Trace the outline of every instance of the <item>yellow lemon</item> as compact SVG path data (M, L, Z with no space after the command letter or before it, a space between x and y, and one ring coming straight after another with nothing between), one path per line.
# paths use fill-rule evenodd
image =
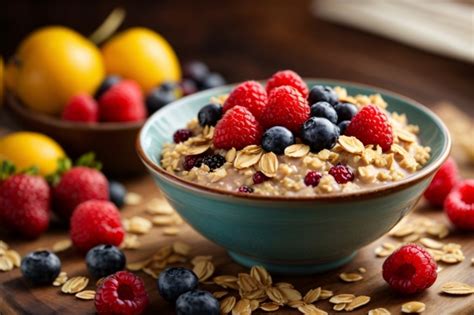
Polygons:
M40 133L28 132L15 132L0 138L0 160L9 160L15 164L17 170L22 170L34 166L38 167L41 175L47 175L53 173L57 168L58 159L65 157L65 153L59 144L52 139Z
M102 48L102 52L107 73L113 74L117 74L125 78L135 80L142 88L145 92L165 81L179 81L181 77L181 69L176 55L169 43L162 37L151 30L144 28L131 28L111 38Z
M73 30L64 27L53 26L40 29L29 35L21 44L15 55L11 60L7 68L7 86L14 91L27 106L37 111L49 114L59 114L65 105L72 96L79 93L85 93L92 94L102 81L105 75L105 70L99 49L91 42Z

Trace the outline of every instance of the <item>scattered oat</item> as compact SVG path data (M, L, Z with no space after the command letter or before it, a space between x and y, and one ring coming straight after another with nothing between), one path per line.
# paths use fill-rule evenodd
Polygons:
M175 236L179 234L180 230L179 228L172 226L168 227L165 227L163 230L163 235L168 236Z
M14 267L20 267L21 261L21 257L17 251L11 249L7 249L4 254L4 257L11 261Z
M268 303L263 303L260 307L263 311L270 312L274 312L278 310L279 310L280 306L277 303L273 302L266 302Z
M148 265L150 263L151 259L146 259L144 260L132 263L127 263L126 268L131 271L138 271L142 269Z
M269 299L276 303L280 305L282 305L288 302L288 301L283 295L283 294L279 288L275 287L269 287L265 289L265 291Z
M442 243L437 241L430 238L424 237L420 239L420 243L426 247L428 248L435 249L440 249L445 245Z
M303 298L303 301L308 304L311 304L315 302L320 298L321 292L322 292L321 287L317 287L319 288L312 289L307 292Z
M123 241L120 246L121 249L135 249L139 248L141 244L139 240L137 235L133 234L126 234Z
M194 266L193 271L196 275L198 278L200 282L202 282L210 278L213 274L215 270L215 268L212 262L208 260L204 260L197 262Z
M359 281L363 279L363 277L361 274L357 273L344 273L346 272L339 274L340 279L346 282L354 282Z
M13 263L10 259L5 256L0 256L0 271L9 271L13 269L14 268L14 264Z
M237 284L238 278L234 276L228 275L220 275L222 276L217 276L213 278L214 283L224 288L239 290L239 285Z
M181 255L186 256L188 255L191 249L191 247L187 244L183 242L179 241L175 241L172 246L174 253Z
M285 288L279 288L280 292L282 293L284 298L288 301L298 301L302 300L302 296L300 292L298 290L291 288L287 288L283 287Z
M168 225L175 223L175 219L173 216L163 215L157 215L152 218L152 223L159 226Z
M95 297L95 291L91 290L85 290L75 294L75 297L82 300L93 300Z
M228 296L220 302L220 308L221 314L226 314L230 313L233 309L236 303L236 298L233 296Z
M253 266L250 271L250 275L260 283L265 286L271 285L272 283L272 278L268 272L264 267L260 266Z
M71 278L64 283L61 289L62 293L72 294L77 293L83 290L87 285L89 281L88 277L78 276L76 277Z
M367 272L366 268L362 267L359 267L358 270L360 273L366 273Z
M402 305L401 310L404 313L422 313L424 310L425 312L426 307L424 303L416 301L412 301Z
M351 294L339 294L330 298L329 302L335 304L346 303L350 303L355 299L355 295Z
M195 265L199 262L205 260L211 261L212 260L212 256L208 256L198 255L200 256L196 256L191 260L191 264Z
M148 202L146 206L146 210L149 214L154 215L166 215L173 214L174 210L171 206L165 199L159 198L153 198Z
M297 308L302 313L308 315L327 315L328 313L318 308L312 304L305 304Z
M333 310L337 311L341 311L344 310L347 304L346 303L342 303L340 304L334 304L333 309Z
M55 243L52 248L53 252L57 253L60 252L64 251L72 247L72 243L71 239L64 239Z
M369 309L368 315L391 315L391 313L385 308L378 308L370 310Z
M124 201L126 205L131 205L129 206L138 205L142 202L142 196L136 193L132 192L128 192L125 196L125 197Z
M290 157L299 158L305 156L309 153L310 149L310 147L304 144L293 144L295 145L291 145L286 148L285 147L284 153L285 155Z
M460 282L448 282L444 284L443 284L441 288L441 291L448 294L455 295L468 295L474 293L474 287L468 284Z
M149 232L152 227L152 225L151 221L145 218L137 216L133 216L135 217L130 218L128 222L127 231L128 232L136 234L145 234Z
M60 272L60 273L56 278L53 283L53 286L57 287L61 286L68 280L67 273L65 272Z
M252 313L251 308L250 301L247 299L242 299L237 302L232 310L232 315L249 315Z
M227 291L217 291L213 293L213 296L217 299L219 299L227 295L228 295L229 292Z
M370 302L370 298L371 297L362 295L363 296L358 296L354 298L354 300L347 305L346 304L345 310L347 311L351 311L366 304Z
M333 291L322 289L320 294L319 299L326 300L324 299L329 299L330 297L334 296L334 295Z

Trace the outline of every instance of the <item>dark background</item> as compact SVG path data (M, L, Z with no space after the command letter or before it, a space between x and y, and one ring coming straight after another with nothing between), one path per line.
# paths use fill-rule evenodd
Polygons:
M46 25L59 24L73 28L86 36L90 35L114 7L120 6L126 9L127 17L120 29L136 26L146 26L162 34L173 46L181 60L200 59L209 64L212 70L221 72L230 82L267 77L278 69L291 68L303 76L342 79L371 84L398 92L422 102L429 106L443 100L451 102L473 115L474 84L474 68L471 64L435 55L371 34L323 21L313 16L310 10L311 0L266 0L212 1L208 0L192 1L151 0L131 1L51 1L17 0L5 2L0 10L0 54L10 56L21 39L36 28Z

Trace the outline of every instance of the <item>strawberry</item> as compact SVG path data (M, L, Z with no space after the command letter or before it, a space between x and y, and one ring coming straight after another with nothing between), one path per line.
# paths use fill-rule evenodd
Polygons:
M303 124L310 117L310 108L306 99L292 86L284 85L272 89L269 95L269 100L261 121L265 128L269 128L275 126L281 126L285 127L294 133L299 135Z
M213 143L216 148L226 149L230 149L233 147L239 150L248 145L259 144L262 136L262 127L249 110L241 106L234 106L232 109L228 110L217 124L215 128Z
M147 113L143 98L143 94L138 84L130 80L123 80L110 87L99 99L99 112L101 121L114 122L139 121L145 120Z
M392 128L386 115L377 107L373 105L367 105L360 110L352 119L345 132L346 136L353 136L357 138L365 145L379 145L383 151L389 150L393 142Z
M253 81L246 81L234 88L224 103L223 108L224 113L235 106L238 105L242 106L246 108L254 115L257 120L261 120L260 119L267 104L267 94L265 90L259 82Z
M282 70L284 71L279 71L274 74L268 81L266 85L266 90L269 94L274 88L285 85L291 86L295 88L305 98L307 98L309 93L308 88L306 84L300 76L295 72L291 70Z
M62 115L62 119L67 121L88 122L97 122L99 118L98 105L94 99L90 95L84 94L77 94L70 99L63 111Z

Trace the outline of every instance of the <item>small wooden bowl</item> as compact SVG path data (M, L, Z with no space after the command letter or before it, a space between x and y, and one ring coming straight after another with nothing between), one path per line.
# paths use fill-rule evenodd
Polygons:
M35 131L46 134L56 140L66 151L70 157L75 158L85 153L93 151L96 155L96 158L103 163L103 170L107 175L121 177L136 175L144 173L145 169L138 157L135 150L135 140L144 122L116 123L102 123L92 124L64 121L57 118L33 111L24 106L18 98L10 92L6 92L7 107L12 115L21 125L24 129Z

